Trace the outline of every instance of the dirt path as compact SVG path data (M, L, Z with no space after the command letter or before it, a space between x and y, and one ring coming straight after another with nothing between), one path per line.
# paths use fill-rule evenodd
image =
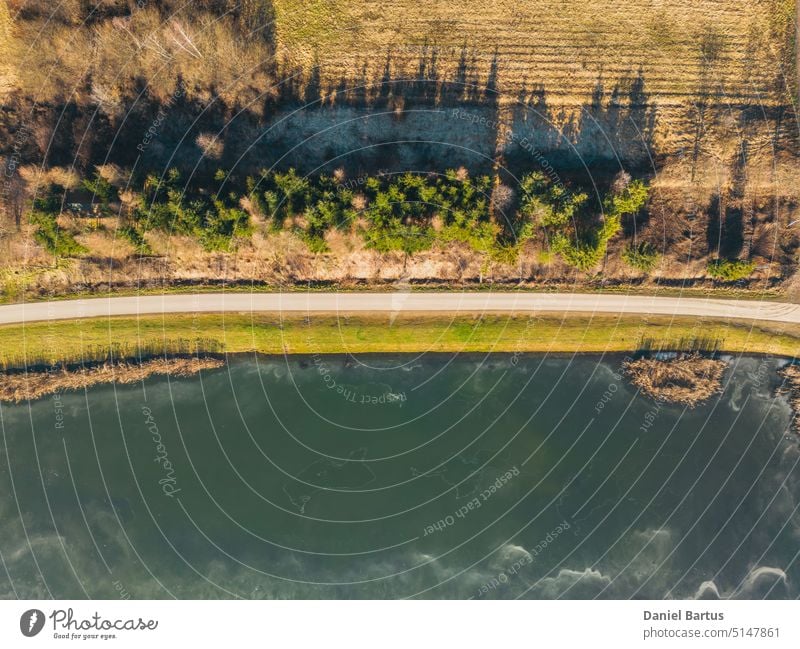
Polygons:
M175 313L255 313L260 312L283 313L410 313L520 313L541 312L619 314L648 314L666 316L684 316L800 324L800 304L739 300L604 294L453 292L387 292L381 293L239 293L170 294L159 296L116 297L29 303L0 306L0 324L7 324L95 317L130 316Z

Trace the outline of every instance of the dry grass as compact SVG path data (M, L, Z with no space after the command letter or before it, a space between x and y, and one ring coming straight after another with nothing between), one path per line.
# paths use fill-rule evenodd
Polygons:
M599 80L608 88L643 74L650 92L671 104L695 99L705 92L713 92L727 102L773 100L782 44L773 40L791 19L793 3L780 0L754 3L748 0L675 0L655 5L649 0L574 0L566 3L553 0L466 0L456 3L448 1L384 0L275 0L279 51L285 51L294 65L322 65L323 77L336 83L342 77L353 78L367 66L367 77L379 79L388 55L400 75L416 76L420 59L435 55L440 76L454 77L462 56L477 67L478 80L485 83L494 57L500 61L498 88L512 100L523 87L529 90L541 84L548 92L548 99L558 104L583 104Z
M745 144L751 168L773 169L784 163L797 167L797 157L782 155L781 147L797 152L797 129L791 119L778 123L772 109L792 111L796 73L791 55L795 0L748 1L676 0L655 4L649 0L575 0L466 0L458 3L442 0L420 3L415 0L350 0L322 1L276 0L278 50L286 62L285 75L300 67L309 78L318 68L322 95L335 103L344 79L351 86L367 84L375 95L383 79L437 79L477 86L481 97L496 98L502 110L493 120L511 127L518 138L534 133L533 141L547 154L546 140L575 144L578 137L591 142L580 150L590 164L593 153L608 154L608 133L623 161L649 165L651 161L635 142L644 136L659 166L668 161L683 193L709 197L730 182L732 163ZM629 121L627 107L643 109L644 101L654 119L652 134L639 118ZM517 150L496 135L497 149L509 154ZM491 133L493 129L465 124L463 129ZM533 101L535 108L519 106ZM391 98L394 87L385 90Z
M779 374L784 380L783 384L778 391L779 394L787 395L793 412L793 426L796 432L800 433L800 366L794 364L790 364L779 370Z
M668 360L662 360L651 358L643 358L625 363L624 369L633 384L647 395L659 402L681 404L693 408L707 400L722 390L722 376L727 364L720 360L702 357L698 354L691 354Z
M153 254L141 258L128 241L114 235L114 218L104 218L104 229L91 230L94 219L68 219L63 223L90 252L82 258L56 261L33 240L29 225L20 233L0 234L0 300L38 299L77 294L104 294L109 290L162 290L170 286L252 286L261 291L265 287L303 290L309 283L324 282L344 289L369 287L391 291L399 278L435 288L447 284L456 289L469 289L592 290L600 289L665 293L668 289L655 283L658 278L679 278L685 280L682 292L726 296L733 290L730 286L717 287L705 279L706 261L702 255L687 260L676 257L682 247L674 245L673 253L664 258L650 279L643 281L617 257L623 242L615 243L601 276L592 279L568 267L559 257L549 254L543 242L528 243L515 265L491 264L487 267L485 257L462 244L431 248L406 259L399 253L383 254L364 248L362 237L333 231L326 237L332 252L314 255L296 235L288 232L269 234L258 232L232 253L206 252L195 238L152 232L145 235ZM750 287L738 287L738 294L785 299L800 294L800 285L773 286L765 282L770 266L757 271Z
M200 133L196 139L196 143L203 153L207 158L218 159L221 157L224 149L224 141L212 133Z
M16 73L12 62L13 38L13 23L11 13L8 6L5 2L0 2L0 96L8 92L12 91L16 83Z
M173 377L184 377L193 375L205 370L215 369L224 366L223 360L211 358L175 358L171 359L152 359L137 363L129 362L107 363L89 368L71 369L64 368L52 371L0 374L0 401L17 403L40 398L45 395L88 388L95 385L108 383L127 384L140 382L152 376L161 375L169 375Z
M19 169L20 176L27 185L28 191L32 194L39 192L48 184L55 184L71 190L80 187L81 176L74 169L66 167L51 167L45 168L34 165L26 165Z
M112 163L97 165L96 170L99 175L104 178L112 185L119 188L125 187L128 183L129 175L119 165Z
M433 0L423 3L412 0L274 0L275 57L286 69L320 67L322 84L332 89L344 79L381 80L389 58L392 76L415 78L423 60L427 75L435 68L438 78L458 78L460 65L468 69L463 81L486 85L494 61L498 62L496 86L506 103L514 103L522 90L545 89L550 106L581 106L600 83L609 93L616 85L624 90L640 75L645 79L647 92L658 99L663 109L710 98L712 103L772 105L787 103L781 89L793 12L794 0L726 0L673 0L655 5L649 0L574 0L568 3L555 0ZM267 74L274 50L265 39L245 39L232 16L192 11L191 5L169 18L148 3L128 16L97 21L88 28L57 20L12 21L4 2L0 11L0 43L14 67L12 78L25 93L43 100L79 92L83 82L91 78L92 94L103 106L114 107L137 77L146 79L152 93L166 100L174 92L174 81L179 75L193 92L217 91L222 97L243 103L272 86ZM254 22L272 26L266 9L254 1L248 10Z
M152 94L167 103L174 95L176 78L182 78L192 93L209 95L213 88L225 99L243 101L253 85L270 85L264 71L271 61L271 49L264 40L242 40L231 16L220 17L193 11L189 2L177 16L165 20L157 9L149 3L129 16L99 21L88 29L57 21L17 21L5 43L15 67L17 86L27 95L44 102L82 92L85 83L91 79L91 95L112 115L122 104L123 98L134 91L137 79L145 79Z
M107 271L110 264L119 264L135 257L136 253L133 245L127 240L115 235L117 228L117 219L109 217L103 219L102 228L84 232L75 238L86 247L97 260L98 266L105 266Z

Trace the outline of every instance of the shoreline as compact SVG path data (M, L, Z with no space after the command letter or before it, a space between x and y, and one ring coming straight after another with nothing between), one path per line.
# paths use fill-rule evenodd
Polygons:
M252 352L235 352L228 354L175 355L167 357L128 358L58 366L31 366L0 371L0 403L13 405L101 385L123 385L137 383L159 375L177 379L242 363L262 360L267 363L291 358L301 363L313 364L318 357L347 362L349 354L335 351L323 354L310 353L284 354ZM691 409L702 404L714 395L722 392L722 374L732 365L727 353L718 351L694 352L651 351L641 350L637 352L583 352L579 353L557 352L470 352L459 354L460 358L482 360L488 355L508 361L515 367L522 357L562 359L594 356L606 363L619 361L622 375L630 385L640 390L642 395L659 404L683 405ZM775 391L775 396L787 398L793 413L793 429L800 434L800 367L789 357L744 353L737 358L770 358L776 361L787 361L774 373L784 381ZM393 352L366 352L359 356L382 357ZM425 355L451 357L448 352L433 352Z

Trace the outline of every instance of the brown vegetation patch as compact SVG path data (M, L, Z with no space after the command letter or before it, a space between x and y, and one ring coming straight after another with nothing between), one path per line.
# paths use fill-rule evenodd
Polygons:
M196 374L203 370L217 369L225 364L222 360L214 358L174 358L170 359L152 359L141 362L108 362L94 367L75 369L62 368L52 371L30 372L0 375L0 401L18 403L69 390L78 390L100 384L111 383L126 384L135 383L155 375L168 375L174 377L184 377Z
M727 364L720 360L702 357L698 354L690 354L667 360L643 358L626 363L623 368L633 384L650 397L660 402L680 404L693 408L705 401L715 394L721 392L721 379Z
M787 396L793 413L793 427L796 432L800 434L800 366L794 364L790 364L778 371L779 376L785 380L778 390L779 394Z

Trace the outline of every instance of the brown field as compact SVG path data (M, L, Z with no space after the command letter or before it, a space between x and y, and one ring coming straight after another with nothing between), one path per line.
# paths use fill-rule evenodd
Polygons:
M414 0L275 0L277 49L292 64L307 66L320 65L324 79L334 84L345 77L379 78L389 58L395 76L417 76L421 60L434 62L441 78L456 78L459 65L471 67L479 83L487 84L493 63L497 65L496 89L511 103L520 91L543 87L554 104L582 105L600 80L607 89L643 76L649 92L658 97L661 105L676 105L713 96L725 103L781 104L781 61L785 54L780 38L793 16L794 3L783 0L750 1L682 0L655 2L648 0L573 0L567 3L554 0L475 0L418 2Z
M476 101L494 100L500 107L499 114L479 114L494 126L463 124L463 130L482 131L509 165L522 155L518 140L526 137L545 155L574 151L591 165L592 158L614 159L647 167L676 166L683 195L711 186L713 191L730 185L743 149L752 168L796 168L798 132L790 114L798 96L793 52L795 0L669 1L632 0L559 2L552 0L436 1L421 3L411 0L322 1L276 0L276 50L287 71L295 67L318 80L322 102L341 103L354 86L367 85L367 92L393 96L398 88L380 86L386 79L437 80L440 87L423 91L444 103L454 97ZM758 184L767 193L784 186L774 177ZM453 137L436 124L430 136Z

